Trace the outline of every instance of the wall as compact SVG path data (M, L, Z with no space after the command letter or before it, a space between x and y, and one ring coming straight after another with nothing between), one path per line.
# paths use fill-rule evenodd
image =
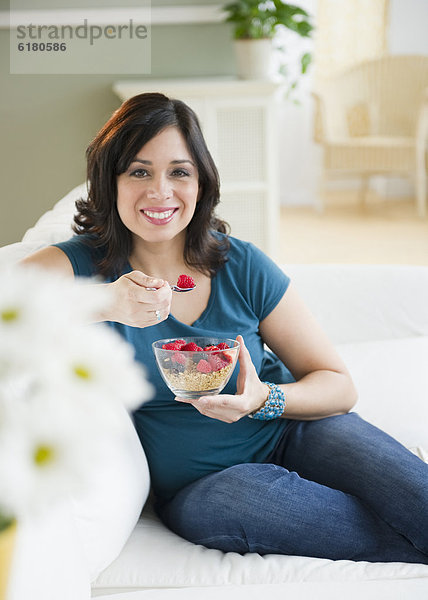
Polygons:
M428 4L427 0L390 0L389 17L388 45L390 53L395 54L428 54Z
M0 159L0 175L2 183L0 198L0 246L19 240L28 227L70 189L85 180L85 149L94 135L120 103L110 88L116 79L129 79L138 77L119 73L110 75L9 75L9 30L0 29ZM232 75L235 67L229 25L218 23L201 24L163 25L154 26L152 32L152 74L147 78ZM203 4L200 0L155 0L151 5ZM63 0L45 0L37 6L66 6L72 3ZM91 0L91 6L118 6L117 1ZM7 8L6 2L1 0L0 11ZM205 4L219 4L205 0ZM127 1L126 5L132 5L132 0Z

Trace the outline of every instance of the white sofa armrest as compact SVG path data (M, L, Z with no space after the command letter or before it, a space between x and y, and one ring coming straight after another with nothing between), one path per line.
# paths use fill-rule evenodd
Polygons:
M17 242L0 248L0 267L11 266L28 255L46 246L67 240L73 235L72 224L76 200L87 197L87 188L85 183L78 185L55 204L53 208L44 213L37 221L34 226L27 230L24 235L21 242Z

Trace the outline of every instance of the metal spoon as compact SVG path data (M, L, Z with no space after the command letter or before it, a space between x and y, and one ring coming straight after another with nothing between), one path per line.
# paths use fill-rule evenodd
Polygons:
M173 292L187 292L191 291L195 289L196 285L192 286L194 287L185 288L181 288L174 284L172 284L168 282L168 284ZM156 291L157 289L158 288L148 287L147 286L146 290L151 291Z

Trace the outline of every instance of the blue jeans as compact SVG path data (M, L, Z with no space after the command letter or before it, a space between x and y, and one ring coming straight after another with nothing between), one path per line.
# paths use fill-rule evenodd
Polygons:
M169 528L189 541L226 552L296 555L326 558L389 562L393 561L428 564L428 466L391 437L353 413L312 421L287 421L282 439L264 464L240 464L206 476L182 489L174 498L158 509L161 517Z

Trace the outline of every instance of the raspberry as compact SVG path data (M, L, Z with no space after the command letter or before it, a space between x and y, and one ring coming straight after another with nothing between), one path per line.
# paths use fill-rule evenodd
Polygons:
M216 346L207 346L202 349L205 351L213 351L218 350L220 349Z
M184 289L191 288L195 287L195 282L193 278L187 275L183 274L178 277L177 283L177 287Z
M224 360L218 355L209 355L208 358L209 365L211 366L212 371L218 371L220 370L229 364L229 363Z
M193 342L190 342L180 347L180 350L183 351L202 351L202 349Z
M186 344L185 340L181 339L179 339L174 341L175 344L180 346L180 347Z
M177 342L170 342L172 343L167 343L162 345L162 349L171 350L180 350L181 346L182 345L175 343Z
M223 350L228 349L230 348L227 343L223 342L222 342L217 345L218 349Z
M211 365L206 360L202 359L198 362L196 369L200 372L206 374L211 372L212 370Z
M233 358L229 353L225 352L224 351L221 355L221 358L229 364L233 362Z
M172 360L176 363L180 363L178 364L185 365L186 363L186 358L179 352L175 352L172 357Z

